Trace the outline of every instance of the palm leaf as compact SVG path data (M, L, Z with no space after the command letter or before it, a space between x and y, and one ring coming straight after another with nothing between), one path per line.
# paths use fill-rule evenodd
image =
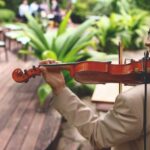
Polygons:
M38 95L40 103L40 105L43 105L44 104L46 99L51 91L52 91L52 89L48 84L45 84L41 85L38 89Z
M48 44L49 49L55 51L55 52L57 51L53 48L54 46L53 47L54 43L54 38L55 38L57 33L55 32L48 32L44 35L46 40Z
M68 25L68 22L72 11L70 10L64 18L60 25L59 30L58 28L57 36L58 36L64 33L65 32Z
M86 29L92 25L93 23L93 19L89 19L91 20L88 20L84 23L82 24L75 30L68 35L67 40L63 48L63 50L60 55L60 58L62 58L71 50L74 45L83 34L86 30Z
M94 37L95 33L94 31L90 31L90 32L83 35L82 35L74 45L72 48L73 49L77 47L79 45L84 43L85 42L89 41Z
M82 44L81 44L77 47L76 48L71 50L67 53L66 58L65 56L63 60L65 61L63 62L68 62L72 60L72 58L75 58L75 54L77 54L80 50L85 48L86 47L93 44L91 43L93 42L89 41L87 42L86 42Z
M47 49L44 44L40 41L41 40L37 38L36 35L32 34L32 32L29 32L25 34L30 38L30 39L34 46L34 48L35 48L40 51L45 51L43 50Z
M70 32L69 31L62 34L55 39L55 43L53 40L54 43L53 44L55 45L56 51L58 55L59 56L62 52L63 51L67 40L69 40L69 38Z
M44 44L47 49L49 48L48 45L47 40L46 40L42 29L38 22L37 23L36 19L33 18L30 14L26 14L26 16L28 20L28 24L29 28L31 28L34 33L37 37L37 39L38 37L43 44Z

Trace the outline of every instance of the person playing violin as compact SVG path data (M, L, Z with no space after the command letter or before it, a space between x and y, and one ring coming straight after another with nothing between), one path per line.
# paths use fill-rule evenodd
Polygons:
M144 93L144 89L143 85L137 86L125 92L119 94L116 99L113 109L108 112L103 119L100 118L73 93L70 89L66 86L64 78L61 72L59 71L54 72L50 72L46 67L41 67L42 73L45 80L53 89L53 105L56 109L59 112L73 125L77 128L82 135L89 140L95 149L101 149L110 147L114 150L144 150L143 141L143 110ZM150 118L147 121L147 149L150 150ZM148 92L147 95L148 100L147 103L147 114L150 114L150 92ZM46 60L39 63L42 64L49 64L58 63L53 60ZM150 90L150 86L148 83L148 91Z

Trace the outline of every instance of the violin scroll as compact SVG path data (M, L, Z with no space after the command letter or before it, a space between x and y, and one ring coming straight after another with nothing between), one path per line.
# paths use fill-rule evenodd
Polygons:
M24 82L28 82L28 80L32 77L34 77L41 74L41 71L39 67L37 67L33 66L33 68L28 70L24 70L24 72L19 68L15 69L12 74L12 77L15 81L20 83Z

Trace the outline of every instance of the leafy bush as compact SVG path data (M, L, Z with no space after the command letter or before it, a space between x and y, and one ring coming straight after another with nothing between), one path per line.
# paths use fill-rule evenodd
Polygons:
M74 4L73 9L73 11L71 17L72 21L75 23L80 23L84 22L91 13L91 8L92 10L95 4L96 4L97 0L91 0L93 1L89 0L85 0L87 1L85 2L82 0L76 0L78 1Z
M84 23L79 26L75 29L68 29L68 23L71 12L69 12L64 19L61 24L59 28L56 32L52 31L45 33L43 32L42 28L39 24L33 17L28 14L27 16L28 20L28 25L24 24L23 23L24 32L25 30L25 35L29 37L30 39L29 45L31 45L33 49L33 53L37 58L42 59L47 59L49 58L61 61L62 62L75 62L80 60L84 60L89 57L87 49L87 46L91 46L94 42L91 40L95 33L90 30L90 26L93 24L94 20L88 20ZM64 75L66 80L66 84L71 88L76 85L76 82L72 79L68 73L69 72L64 72ZM39 94L42 90L42 96L43 94L44 93L48 94L46 86L43 86L39 92ZM43 103L43 99L47 96L44 96L44 98L39 97ZM46 91L47 92L43 92L44 87Z
M15 13L12 11L8 9L0 9L0 15L1 13L0 18L0 22L10 22L14 20L15 18Z
M71 0L59 0L59 4L60 8L65 9L68 7L69 4L70 6Z
M124 26L124 28L121 34L122 39L124 44L127 49L131 49L133 50L140 49L144 47L144 40L146 33L147 35L148 28L147 23L146 21L148 16L149 16L147 12L138 9L134 9L129 13L131 14L123 14L122 17L122 26Z
M96 36L98 40L98 44L99 50L103 51L107 53L117 53L119 40L120 41L122 41L125 48L130 49L139 49L143 47L144 46L143 41L144 41L143 37L145 34L147 30L146 21L147 13L144 12L140 10L134 10L134 12L127 13L123 12L122 14L111 13L109 17L107 16L102 16L100 20L96 23L97 32Z
M143 9L147 9L149 12L150 8L150 1L148 0L135 0L138 6Z
M108 53L117 53L117 46L119 42L117 43L116 41L118 38L119 33L122 31L122 27L120 25L121 20L121 16L117 14L113 14L109 17L105 16L101 17L100 21L97 22L96 27L97 29L96 36L98 40L98 49L101 51Z
M5 7L12 10L17 14L19 5L21 2L20 0L5 0L6 6Z
M92 14L95 15L104 16L102 15L110 16L112 12L113 13L119 13L119 14L123 12L127 12L133 7L133 3L132 0L108 0L106 1L102 0L98 0L96 4L92 10Z
M4 7L5 5L5 1L4 0L0 0L0 7Z

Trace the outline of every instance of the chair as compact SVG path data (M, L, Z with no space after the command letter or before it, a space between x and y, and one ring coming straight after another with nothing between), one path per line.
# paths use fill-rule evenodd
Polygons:
M0 49L3 49L5 54L5 59L8 63L8 55L6 45L4 41L0 41Z
M3 32L4 31L0 31L0 50L3 49L5 54L5 60L8 61L8 56L6 43L5 38L5 36Z

